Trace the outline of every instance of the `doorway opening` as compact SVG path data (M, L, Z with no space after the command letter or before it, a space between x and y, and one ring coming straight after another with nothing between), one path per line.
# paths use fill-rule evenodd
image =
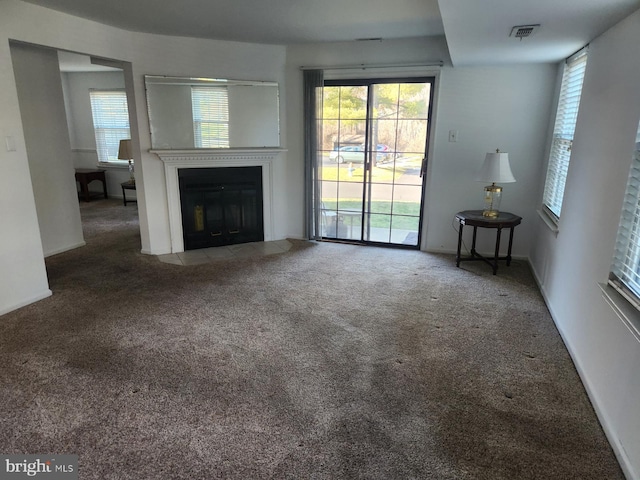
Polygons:
M419 249L421 238L424 192L434 77L345 80L325 80L322 92L322 111L319 115L321 136L318 140L319 155L318 178L321 195L320 214L316 216L321 223L322 238L368 244L391 245Z
M78 195L78 183L88 185L91 180L100 178L101 182L91 182L91 188L100 185L100 197L117 195L120 189L117 180L118 169L111 164L102 168L96 147L97 139L90 100L90 92L97 86L109 92L117 88L132 90L130 67L126 63L101 59L101 63L111 63L112 69L95 65L88 55L65 52L49 47L10 41L10 48L24 134L26 151L32 185L43 255L47 257L85 245L80 205L95 203L89 202L93 188L83 190L81 200ZM124 165L125 179L130 177L126 160ZM124 94L124 98L133 103L133 99ZM105 85L96 85L104 80Z

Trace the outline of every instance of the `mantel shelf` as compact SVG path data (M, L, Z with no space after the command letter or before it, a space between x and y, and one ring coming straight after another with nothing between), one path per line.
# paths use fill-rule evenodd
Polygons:
M202 160L211 159L246 159L273 158L287 150L282 148L266 147L260 148L228 148L206 149L172 149L168 150L158 149L152 149L148 152L155 154L164 162L171 162L202 159Z

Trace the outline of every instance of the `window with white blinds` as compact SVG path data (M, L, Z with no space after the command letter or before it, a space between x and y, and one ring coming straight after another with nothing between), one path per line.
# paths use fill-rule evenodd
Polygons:
M124 90L90 90L90 96L92 113L98 159L101 162L107 162L117 160L119 143L120 139L126 139L130 138L129 118L126 94Z
M229 120L228 91L226 87L215 87L200 86L192 88L191 92L192 96L192 106L195 142L196 148L225 148L229 147Z
M632 303L636 308L640 309L640 125L639 125L633 158L626 190L617 237L615 253L609 283Z
M571 155L571 150L579 107L582 88L587 62L587 46L579 52L568 58L565 64L554 129L545 185L543 197L543 205L546 211L550 213L555 221L559 220L561 210L567 174Z

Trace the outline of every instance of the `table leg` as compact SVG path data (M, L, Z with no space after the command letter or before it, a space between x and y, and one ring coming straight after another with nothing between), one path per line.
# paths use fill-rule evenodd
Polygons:
M496 275L498 267L499 251L500 247L501 233L501 228L497 228L496 240L495 253L494 257L493 274Z
M459 267L460 263L461 255L461 248L462 238L463 226L464 226L461 222L459 225L458 245L457 248L456 262L456 266Z
M473 229L472 241L471 254L472 256L476 256L476 242L477 230L477 226L474 226Z
M90 202L90 196L88 186L88 182L84 181L80 181L81 192L82 196L86 202Z
M106 199L108 198L107 189L106 180L104 179L102 179L103 186L104 198Z
M125 208L127 204L125 189L124 188L124 187L122 187L123 201Z
M514 228L516 227L511 227L510 232L510 233L507 256L506 261L506 265L509 266L511 262L511 255L514 232Z

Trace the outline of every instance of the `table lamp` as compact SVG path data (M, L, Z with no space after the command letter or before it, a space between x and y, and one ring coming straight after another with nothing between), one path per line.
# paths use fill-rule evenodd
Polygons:
M124 139L119 141L118 159L128 160L129 171L130 175L130 183L135 183L134 169L132 157L131 146L131 139Z
M501 152L498 148L495 153L487 153L483 164L476 177L476 181L491 182L491 185L484 186L484 205L483 216L491 218L496 218L499 214L499 209L502 193L502 187L495 184L498 183L512 183L516 181L511 171L508 157L508 153Z

